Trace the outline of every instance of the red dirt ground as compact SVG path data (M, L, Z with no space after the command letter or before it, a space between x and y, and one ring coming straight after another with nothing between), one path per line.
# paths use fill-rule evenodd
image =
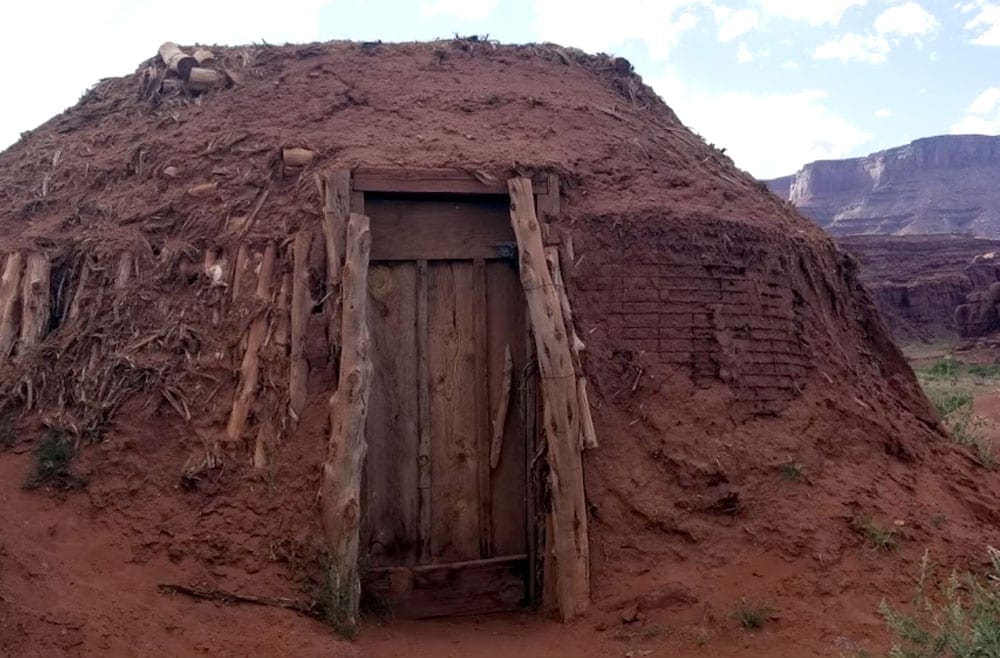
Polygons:
M901 604L910 596L924 550L945 570L982 568L987 544L1000 545L1000 474L979 470L967 452L951 446L851 266L822 232L695 136L620 61L537 46L511 47L460 41L396 46L342 44L220 50L222 63L236 71L242 84L194 98L145 95L140 75L100 82L77 107L46 124L0 156L0 251L34 248L70 264L85 255L110 272L120 249L135 250L139 274L127 290L95 297L88 324L57 327L38 351L20 355L0 376L5 405L26 403L23 380L42 382L40 408L18 419L16 446L0 455L0 648L11 655L212 655L522 656L830 656L887 649L888 636L875 610L882 597ZM232 394L242 325L237 317L214 329L203 309L209 285L202 276L180 276L207 248L236 246L221 230L227 218L247 213L265 187L271 194L247 242L281 241L320 215L312 174L282 176L274 155L291 144L317 150L317 169L366 164L483 169L497 175L557 171L565 182L562 215L555 224L573 236L577 257L569 289L588 359L600 448L585 455L590 524L593 604L589 615L564 627L534 615L366 624L357 643L337 641L328 628L286 610L202 602L160 594L156 585L169 581L303 601L315 595L321 546L315 503L332 376L324 354L310 351L309 411L276 451L270 477L253 471L246 445L229 446L222 467L184 481L185 466L222 432ZM117 356L135 341L130 367L162 376L190 399L193 421L185 424L163 399L161 378L145 379L73 466L90 482L84 490L62 494L21 490L45 415L84 406L103 385L75 380L94 343ZM898 532L900 549L876 553L850 525L864 515ZM198 345L141 342L181 316ZM760 631L741 630L733 614L744 605L764 605L774 610ZM219 183L214 196L194 199L184 190L209 180ZM789 462L800 466L801 481L781 475ZM696 298L707 281L716 302Z

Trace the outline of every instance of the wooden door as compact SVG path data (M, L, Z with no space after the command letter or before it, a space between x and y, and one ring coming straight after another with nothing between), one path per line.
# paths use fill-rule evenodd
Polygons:
M398 616L419 617L516 609L525 603L528 574L527 451L525 380L528 352L525 306L512 249L513 238L505 198L477 200L385 195L364 201L372 226L372 261L369 274L369 309L374 377L369 406L363 513L363 550L367 556L366 592ZM490 452L493 423L504 386L511 387L498 465L491 469ZM509 350L513 367L505 379L505 355Z

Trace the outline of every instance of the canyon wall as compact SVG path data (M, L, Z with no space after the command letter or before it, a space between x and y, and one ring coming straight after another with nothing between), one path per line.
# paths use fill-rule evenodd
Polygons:
M842 248L856 257L860 264L860 276L887 320L897 340L904 342L937 338L973 338L996 332L1000 327L997 303L1000 298L1000 240L995 240L953 235L867 236L842 236L838 241Z
M862 158L822 161L806 164L797 174L765 182L774 193L790 201L804 214L835 235L873 234L890 235L957 233L983 237L1000 237L1000 136L949 135L918 139L907 145L874 153Z

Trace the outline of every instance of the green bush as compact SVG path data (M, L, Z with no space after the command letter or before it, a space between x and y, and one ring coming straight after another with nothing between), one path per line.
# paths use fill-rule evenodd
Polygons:
M984 580L971 575L960 577L954 573L940 589L936 602L927 590L930 569L928 553L924 554L912 613L908 614L895 609L883 600L878 610L898 639L889 653L889 658L995 658L1000 657L1000 552L990 546L988 551L991 562L991 571Z

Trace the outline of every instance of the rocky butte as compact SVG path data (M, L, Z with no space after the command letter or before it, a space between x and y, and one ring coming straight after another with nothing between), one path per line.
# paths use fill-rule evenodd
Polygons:
M1000 136L966 135L947 135L918 139L907 145L877 152L861 158L817 161L806 165L794 175L766 181L772 191L793 203L798 209L835 235L873 234L892 235L943 233L960 233L983 237L1000 237L1000 188L995 184L1000 177Z

